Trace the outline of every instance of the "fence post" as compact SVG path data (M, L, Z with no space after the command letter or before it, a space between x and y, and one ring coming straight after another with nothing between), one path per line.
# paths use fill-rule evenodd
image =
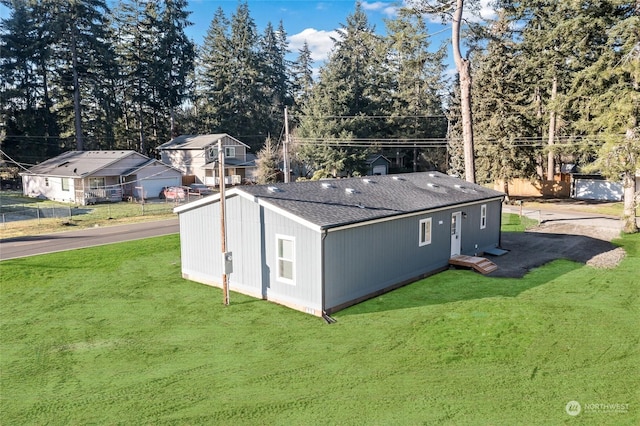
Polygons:
M69 216L69 220L71 223L72 219L72 210L70 205L68 206Z
M2 217L3 229L6 229L6 226L5 215L3 212Z
M39 225L40 223L40 217L39 210L40 210L38 206L36 208L37 216L37 220Z

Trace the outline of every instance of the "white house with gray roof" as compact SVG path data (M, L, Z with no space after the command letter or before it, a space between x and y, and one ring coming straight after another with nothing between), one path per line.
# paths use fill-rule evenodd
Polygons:
M182 176L180 171L134 151L128 150L106 151L69 151L58 156L47 160L21 173L24 195L83 205L107 201L113 202L122 201L123 197L148 198L158 197L160 190L165 186L181 185Z
M436 172L420 173L236 187L227 191L225 220L227 233L227 250L232 252L233 262L229 288L234 291L269 300L318 316L330 313L447 268L451 257L459 254L478 255L499 246L503 193ZM213 195L176 208L180 224L182 275L186 279L221 287L223 268L219 195Z

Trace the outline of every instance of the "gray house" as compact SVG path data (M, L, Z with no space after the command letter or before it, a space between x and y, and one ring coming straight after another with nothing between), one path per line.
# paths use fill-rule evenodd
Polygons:
M227 233L227 250L232 252L233 261L229 284L231 290L271 301L318 316L330 313L447 268L451 257L458 255L477 255L499 246L503 194L438 172L410 174L235 187L227 192L225 221ZM176 208L180 224L182 276L189 280L220 287L222 282L223 262L221 251L220 198L216 194Z

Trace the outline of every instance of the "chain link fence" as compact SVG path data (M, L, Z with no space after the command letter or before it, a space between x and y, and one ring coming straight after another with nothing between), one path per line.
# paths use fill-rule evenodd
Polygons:
M128 218L133 217L161 215L171 215L177 203L172 201L134 202L107 203L88 206L80 206L39 202L25 202L20 197L6 196L6 194L0 198L0 228L6 229L14 225L24 226L25 221L36 221L36 223L52 219L57 219L64 222L83 221L95 221Z

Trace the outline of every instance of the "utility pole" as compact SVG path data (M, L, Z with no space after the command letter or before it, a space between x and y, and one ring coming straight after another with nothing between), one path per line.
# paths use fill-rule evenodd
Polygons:
M284 177L284 182L287 183L290 181L290 173L289 168L288 149L289 135L288 116L288 111L285 105L284 111L285 133L285 138L283 144L283 159L284 165L283 169Z
M225 155L221 138L218 141L218 152L219 174L220 204L220 214L221 236L221 244L222 278L223 302L225 306L229 305L229 292L227 274L228 272L226 259L227 261L226 236L225 209L225 187L224 164Z

